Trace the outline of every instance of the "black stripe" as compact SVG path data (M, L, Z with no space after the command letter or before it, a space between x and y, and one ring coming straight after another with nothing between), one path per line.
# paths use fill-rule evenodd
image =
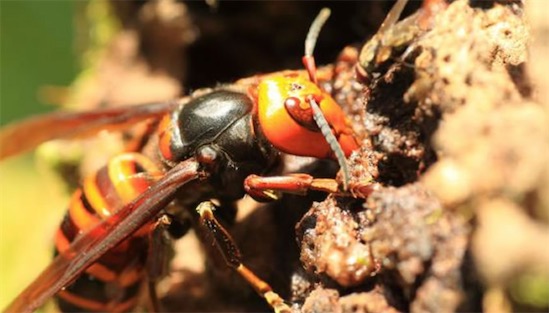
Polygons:
M68 212L64 217L60 226L60 229L62 233L69 242L72 242L76 236L79 232L79 229L70 216Z
M145 168L138 162L135 159L133 163L134 167L134 172L137 173L145 173L147 172Z
M88 200L87 196L82 192L80 199L81 202L83 207L85 208L87 212L91 213L91 214L100 218Z
M58 308L62 312L91 312L90 310L79 306L72 303L57 296L55 297Z
M63 234L68 241L71 243L80 231L79 227L75 223L73 219L71 218L69 213L67 212L64 217L61 223L60 228ZM83 208L89 213L96 217L100 218L93 209L91 205L88 201L86 196L82 193L79 199Z

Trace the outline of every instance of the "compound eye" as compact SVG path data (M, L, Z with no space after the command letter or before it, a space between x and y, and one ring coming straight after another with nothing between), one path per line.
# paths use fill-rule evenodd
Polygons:
M292 118L295 121L300 125L312 131L320 131L316 123L313 118L313 112L311 106L306 102L297 97L289 97L284 100L284 105L288 113Z

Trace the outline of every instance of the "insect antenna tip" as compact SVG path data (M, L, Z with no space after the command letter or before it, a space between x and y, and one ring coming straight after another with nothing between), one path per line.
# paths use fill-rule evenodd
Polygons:
M314 50L320 31L327 20L331 14L331 10L328 8L323 8L319 13L311 25L308 32L305 42L305 53L302 60L305 67L309 75L310 80L316 84L317 83L316 74L316 66L313 55Z

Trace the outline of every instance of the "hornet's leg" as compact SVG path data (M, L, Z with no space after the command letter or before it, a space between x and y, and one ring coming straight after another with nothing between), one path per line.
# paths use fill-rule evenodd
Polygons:
M256 275L242 263L240 252L232 238L224 227L218 222L213 213L215 209L214 205L210 201L200 203L196 209L200 217L200 224L207 229L214 240L215 246L222 256L228 266L235 270L241 276L255 289L257 293L263 297L275 312L286 313L292 312L290 308L278 294L272 290L268 283L264 281Z
M320 191L343 196L349 196L357 198L367 198L379 185L371 181L363 182L355 182L351 181L346 192L335 179L321 178L316 178L307 174L293 174L285 176L279 176L263 177L255 175L251 175L247 177L244 183L245 191L256 200L261 201L268 201L278 199L280 193L289 193L301 195L305 195L308 191L313 190Z
M170 258L171 240L167 237L167 232L172 222L171 218L167 215L163 214L158 219L152 228L152 230L149 234L149 249L147 259L147 286L148 296L147 309L151 312L162 312L162 308L156 291L156 285L158 281L168 273L168 270Z
M190 229L191 225L189 221L185 220L180 220L175 217L165 213L160 216L152 227L152 231L149 234L149 247L147 259L148 296L148 312L162 312L163 310L156 291L156 286L159 281L169 273L170 262L174 254L172 242L174 238L176 239L180 238Z

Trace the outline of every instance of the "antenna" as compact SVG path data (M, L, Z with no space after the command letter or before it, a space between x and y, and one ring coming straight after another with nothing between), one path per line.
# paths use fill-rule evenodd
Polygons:
M319 127L322 133L325 138L331 149L334 153L342 171L343 175L343 189L346 190L348 186L350 177L344 153L337 139L333 134L331 129L314 97L309 97L309 103L313 111L313 118Z
M310 80L317 85L316 70L316 66L313 54L317 39L321 29L329 17L331 13L330 9L324 7L319 13L311 25L308 32L305 42L305 54L302 59L302 61L309 75Z
M343 174L343 186L344 190L347 190L350 178L349 172L343 151L337 139L333 134L328 122L315 99L312 95L307 99L313 111L313 118L317 124L335 156ZM305 54L302 59L303 64L309 75L309 79L316 85L318 84L316 73L316 65L314 59L313 52L316 45L317 39L321 29L329 17L331 13L330 9L324 7L319 13L311 25L308 32L305 42Z

